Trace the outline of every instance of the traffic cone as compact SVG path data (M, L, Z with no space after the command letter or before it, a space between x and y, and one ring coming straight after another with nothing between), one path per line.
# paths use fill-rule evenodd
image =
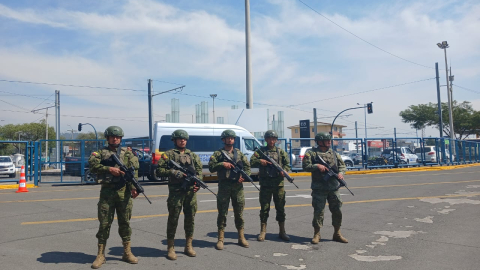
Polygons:
M23 165L21 168L21 171L19 185L19 189L15 192L17 193L24 192L28 192L26 185L25 173L25 169Z

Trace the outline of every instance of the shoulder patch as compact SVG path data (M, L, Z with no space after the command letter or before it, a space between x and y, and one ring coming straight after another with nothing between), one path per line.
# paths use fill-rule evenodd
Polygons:
M258 158L259 156L260 155L256 152L255 151L254 156Z
M167 158L169 157L165 154L162 154L161 158L165 160L169 159Z
M97 156L98 154L98 152L93 152L92 154L93 156Z

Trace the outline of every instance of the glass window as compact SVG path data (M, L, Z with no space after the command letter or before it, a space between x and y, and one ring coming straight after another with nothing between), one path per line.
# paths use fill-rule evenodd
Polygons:
M246 149L254 152L256 147L260 148L262 146L253 138L244 138L244 141Z
M298 133L298 129L295 129L295 133Z
M413 153L411 150L412 149L406 148L406 153L410 154L414 154Z
M198 136L194 135L189 137L186 148L194 152L213 152L223 147L224 145L222 140L220 136ZM175 146L171 140L171 135L165 135L161 137L159 149L160 152L163 152L173 148ZM239 140L237 137L234 144L234 148L240 148Z
M334 127L334 131L337 131L338 128L336 127Z
M0 157L0 162L11 162L13 161L9 158L11 157Z

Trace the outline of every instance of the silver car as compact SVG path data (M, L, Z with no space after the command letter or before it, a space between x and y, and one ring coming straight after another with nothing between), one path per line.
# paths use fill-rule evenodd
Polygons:
M302 165L302 161L304 156L306 152L312 148L313 147L303 147L299 148L296 148L292 149L292 156L295 156L294 160L292 157L292 171L301 171L303 170ZM342 159L347 167L353 167L354 165L354 161L349 157L345 155L341 155Z
M10 156L0 156L0 175L7 175L11 178L15 178L16 176L16 169L14 164Z

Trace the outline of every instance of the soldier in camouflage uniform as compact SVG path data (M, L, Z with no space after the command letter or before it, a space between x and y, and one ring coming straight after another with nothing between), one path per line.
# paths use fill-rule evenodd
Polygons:
M185 147L189 138L188 133L184 130L178 129L173 132L171 138L174 143L175 148L164 152L158 162L158 167L156 171L157 176L163 176L169 178L168 186L169 190L169 195L167 201L168 209L169 213L167 227L167 235L168 251L167 258L173 261L177 259L174 248L174 242L179 216L183 207L184 219L184 225L186 241L184 252L187 256L195 257L196 253L193 249L192 245L194 229L194 219L197 209L196 193L200 187L196 186L188 186L187 190L182 188L182 184L186 175L179 170L171 169L168 164L169 159L178 163L183 167L195 173L202 180L202 165L199 156Z
M260 192L259 199L261 208L260 213L261 231L257 239L259 241L265 241L267 222L269 216L270 204L273 196L276 212L276 219L279 224L279 236L282 240L287 241L291 240L285 231L285 200L284 177L283 173L278 171L272 164L265 159L262 158L260 151L275 161L286 171L290 171L290 162L287 154L284 150L274 146L278 139L278 134L273 130L268 130L264 136L268 146L261 147L259 152L258 149L251 158L250 161L252 167L260 168L259 172Z
M314 215L312 223L314 230L314 236L310 243L314 244L318 244L321 238L320 233L320 229L323 225L325 205L328 200L330 210L332 214L332 224L334 228L333 241L344 243L348 243L347 239L342 236L340 232L340 228L342 223L342 214L341 210L342 202L338 190L340 186L338 180L332 177L327 181L324 180L327 168L319 163L317 156L319 156L333 168L337 168L339 177L343 179L343 175L346 171L346 167L340 155L331 149L331 136L326 133L319 133L314 137L319 147L314 147L306 153L303 159L302 164L303 169L308 172L312 172L312 181L311 185L312 193L312 205L314 208Z
M95 269L100 268L106 261L104 253L107 239L109 238L110 230L116 210L119 228L118 230L123 242L124 250L122 260L132 264L138 263L138 259L132 254L130 244L132 230L129 223L131 217L133 204L132 198L137 198L138 194L132 183L127 183L123 177L124 174L110 157L114 154L117 154L126 166L135 168L135 174L138 174L139 163L136 157L124 147L119 147L124 134L123 130L117 126L109 126L104 133L105 137L108 142L108 147L105 147L98 151L92 153L89 159L89 165L91 172L96 174L98 179L101 183L100 198L98 204L98 219L100 223L99 229L96 235L98 239L98 253L96 258L91 267Z
M210 172L217 172L218 178L218 193L217 202L218 216L217 220L218 234L218 241L215 247L219 250L222 250L224 245L224 232L226 225L226 216L227 218L229 204L231 199L234 212L235 224L238 231L238 244L243 247L250 247L244 236L244 226L243 211L245 203L244 192L242 183L244 180L241 175L235 173L231 170L234 166L228 162L225 161L222 151L225 151L238 165L243 166L243 170L250 176L250 165L247 158L245 156L240 150L233 147L235 141L236 135L233 130L226 130L221 133L221 138L224 143L224 147L214 152L209 161L209 168Z

